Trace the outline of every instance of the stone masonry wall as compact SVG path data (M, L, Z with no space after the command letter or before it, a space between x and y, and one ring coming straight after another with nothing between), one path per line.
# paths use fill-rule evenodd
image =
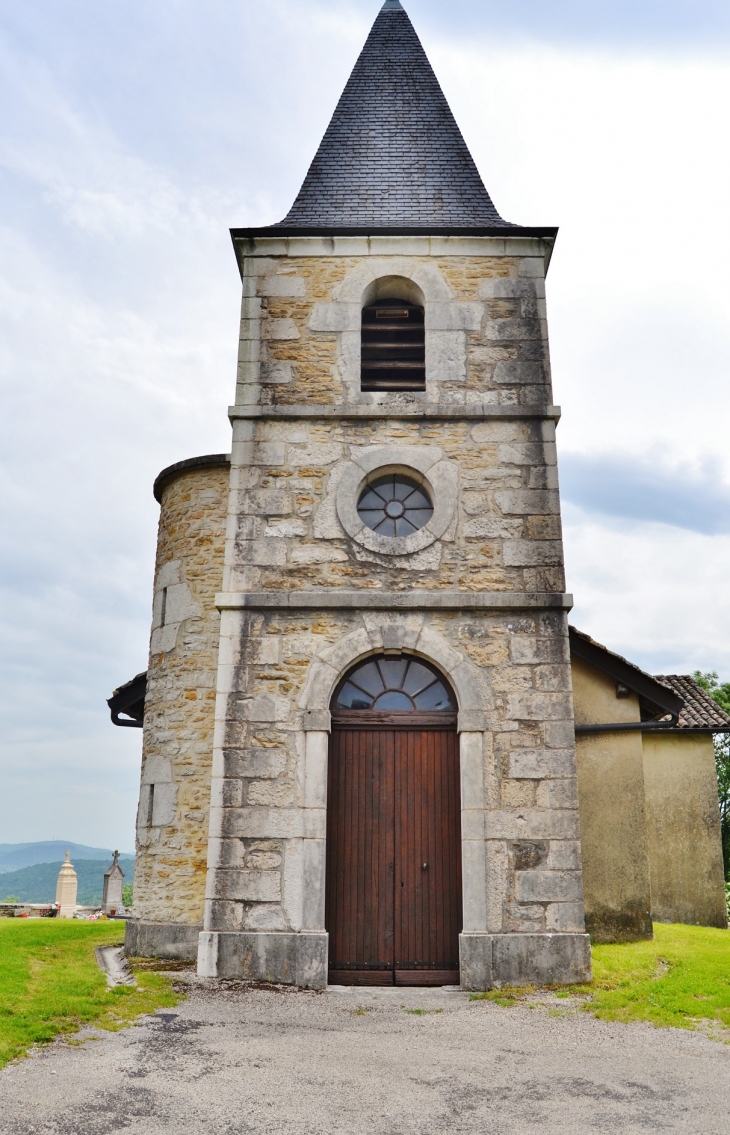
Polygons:
M489 982L491 939L513 943L494 963L500 981L551 973L570 981L588 972L587 939L575 940L579 965L558 962L551 936L582 934L584 927L572 704L555 439L544 294L547 244L538 238L264 238L238 243L244 293L236 396L219 661L206 913L199 965L208 974L290 972L272 959L282 939L317 942L323 950L328 706L336 682L355 660L383 650L411 652L436 662L451 681L459 698L465 957L471 989ZM400 291L425 305L427 390L418 393L360 391L361 307ZM435 511L426 526L398 544L364 529L354 506L365 479L383 469L416 471L429 489ZM515 960L542 935L544 967ZM327 979L321 953L314 985Z
M302 896L307 843L324 843L326 819L322 806L307 800L307 775L300 702L313 659L327 659L337 670L342 641L354 634L374 651L392 629L397 631L404 648L430 657L434 633L446 642L455 667L466 659L475 679L486 727L476 752L462 750L462 797L465 841L475 841L487 849L475 878L465 863L465 888L472 888L469 930L497 933L583 930L583 909L566 615L558 612L476 615L472 612L411 613L337 611L316 613L304 611L230 614L227 657L235 657L234 674L223 725L222 776L216 787L215 859L219 866L212 889L208 929L292 931L317 928L306 907L316 906L318 896ZM473 925L477 909L482 923Z
M447 255L313 256L247 256L242 261L244 295L242 312L237 404L275 405L414 404L420 396L359 392L360 329L363 298L375 279L400 278L410 280L426 299L426 358L429 389L425 400L454 405L526 406L550 402L550 371L545 299L545 252L538 242L509 242L514 254ZM425 238L393 244L393 252L407 244L427 252L436 242Z
M229 473L228 467L198 467L183 472L163 490L158 538L153 618L146 701L140 802L137 823L137 864L135 872L134 913L137 918L155 922L202 923L205 884L216 681L220 619L213 600L222 580Z
M227 590L298 590L308 588L340 588L560 592L564 590L554 422L537 419L501 421L326 420L237 423L236 437L246 428L253 441L234 443L234 461L245 456L246 464L234 473L237 538L234 563L229 563ZM356 454L369 446L436 448L454 468L457 487L453 520L443 537L422 551L405 556L379 555L349 539L337 516L336 498L341 476Z

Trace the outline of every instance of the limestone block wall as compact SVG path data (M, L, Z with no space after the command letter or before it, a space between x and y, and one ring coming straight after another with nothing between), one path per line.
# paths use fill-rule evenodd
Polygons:
M689 923L726 928L727 922L716 774L711 734L693 734L688 730L667 735L644 734L643 750L649 862L650 866L653 916L657 921Z
M482 238L361 238L237 241L243 284L237 405L415 405L429 401L454 406L542 406L551 399L544 275L550 247L541 240ZM421 298L425 308L427 392L426 396L360 391L360 335L362 306L376 296L380 282L406 281L411 299Z
M141 921L201 924L203 916L216 679L220 617L213 601L222 581L229 474L228 464L200 465L188 461L162 488L154 592L153 617L144 726L140 801L137 820L137 861L135 873L134 914Z
M438 661L460 691L463 713L482 713L482 721L462 721L462 820L464 827L465 931L499 933L583 930L583 910L566 617L560 613L474 615L470 612L412 613L337 611L315 613L224 611L221 650L230 668L230 695L219 703L218 736L223 740L214 772L208 930L321 931L324 917L323 893L308 886L324 863L327 739L322 720L306 722L311 698L327 704L331 688L352 657L396 646Z
M642 733L629 731L579 735L576 744L583 871L586 911L586 926L595 941L610 942L652 937L652 902L647 841ZM610 722L639 722L641 718L639 701L635 692L624 698L616 698L616 681L575 656L572 660L572 676L576 724L583 725Z
M469 988L484 988L499 973L499 980L578 980L589 971L583 916L572 705L555 441L543 280L550 247L541 239L461 238L267 238L238 241L244 291L236 404L231 409L233 444L218 673L207 901L199 964L202 974L278 974L302 984L325 982L324 885L328 701L338 677L357 659L381 649L412 651L440 665L458 693L461 741L464 923ZM426 331L426 391L360 392L360 329L362 305L399 290L424 304ZM435 513L424 529L388 543L358 522L356 501L367 476L385 468L415 471L429 490ZM311 950L282 944L282 935L310 934ZM512 940L500 961L493 949L490 935ZM281 965L273 960L284 949L293 951ZM305 978L288 976L301 964Z
M439 590L563 592L564 578L556 463L554 422L540 419L430 422L381 419L367 423L338 418L318 421L236 421L231 507L233 532L225 591L353 587ZM435 483L427 471L425 478L436 504L442 495L452 511L442 536L414 554L386 555L349 535L342 523L343 492L353 508L358 488L340 484L348 468L366 455L382 465L412 466L422 452L443 472L453 471L452 481Z
M544 293L546 249L543 241L456 238L291 240L266 239L263 249L241 249L244 294L236 404L233 408L233 469L225 591L334 587L450 589L563 593L564 583L555 440ZM452 522L427 547L387 556L343 528L343 478L349 466L377 446L384 464L407 465L405 447L419 447L452 481L428 486L453 500ZM424 393L360 392L360 324L362 304L384 279L420 289L426 315L427 387Z

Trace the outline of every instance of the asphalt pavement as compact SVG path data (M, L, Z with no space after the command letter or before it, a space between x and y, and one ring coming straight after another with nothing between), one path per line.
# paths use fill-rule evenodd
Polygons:
M727 1135L730 1130L730 1045L691 1031L599 1022L569 1003L546 994L543 1004L505 1008L442 990L332 990L324 993L254 990L178 975L190 991L187 1000L116 1034L87 1030L85 1044L55 1043L0 1071L0 1132L4 1135L301 1135L433 1135L437 1133L495 1135L675 1132Z

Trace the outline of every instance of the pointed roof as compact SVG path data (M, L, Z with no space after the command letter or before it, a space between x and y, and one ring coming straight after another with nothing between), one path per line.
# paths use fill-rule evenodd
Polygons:
M437 235L499 235L556 237L557 228L515 226L500 217L485 187L417 35L399 0L385 0L351 75L294 204L284 220L271 226L230 230L234 241L260 236L414 234Z
M491 200L408 15L397 0L386 0L369 34L300 191L287 217L274 228L471 228L506 226Z

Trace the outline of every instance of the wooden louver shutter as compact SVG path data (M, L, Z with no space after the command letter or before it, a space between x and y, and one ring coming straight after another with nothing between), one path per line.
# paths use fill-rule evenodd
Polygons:
M425 332L423 307L408 302L388 299L364 308L362 313L361 372L361 386L363 391L387 390L425 390Z

